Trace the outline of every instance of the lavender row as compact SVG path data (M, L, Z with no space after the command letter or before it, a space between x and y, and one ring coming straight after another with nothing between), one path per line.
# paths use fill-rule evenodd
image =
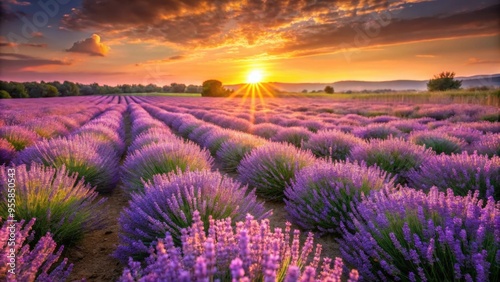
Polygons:
M59 116L57 115L39 118L33 120L20 125L0 127L0 163L9 163L11 159L15 156L17 151L20 151L27 147L31 146L37 142L45 139L49 139L54 137L67 135L76 130L82 125L102 112L105 109L101 107L94 107L66 116Z
M119 219L120 227L120 244L114 255L125 262L131 257L142 259L148 254L149 248L155 245L158 239L164 238L166 233L170 233L176 242L180 242L181 229L191 226L192 213L199 210L204 220L208 225L208 218L221 219L230 216L241 220L248 213L260 218L266 218L270 213L264 209L262 203L257 202L255 194L247 191L247 187L218 173L210 171L213 160L208 151L203 150L192 142L186 142L172 134L164 124L153 118L140 106L132 103L129 108L131 114L133 142L129 148L127 157L122 168L123 189L131 194L130 206L122 212Z
M126 108L123 106L114 106L103 114L89 122L67 137L60 137L42 141L20 152L13 162L17 164L25 164L29 166L33 162L42 164L48 166L58 168L65 165L68 170L73 173L78 173L79 179L82 178L99 192L107 193L111 191L116 185L119 179L118 170L118 166L120 159L125 147L123 140L124 136L123 113Z

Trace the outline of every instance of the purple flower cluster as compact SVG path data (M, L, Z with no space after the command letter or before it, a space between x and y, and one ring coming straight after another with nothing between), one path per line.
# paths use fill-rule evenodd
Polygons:
M345 225L352 229L352 220L349 214L355 205L360 201L363 194L367 195L374 190L380 190L386 185L393 186L392 180L387 177L387 173L375 167L368 167L364 164L341 162L332 163L328 162L318 162L313 165L305 168L299 171L290 185L285 191L285 208L291 221L302 228L310 230L317 230L323 233L340 233L340 222L344 222Z
M406 174L411 170L420 167L421 164L434 154L433 152L423 146L416 145L399 138L390 138L392 139L384 140L374 139L369 141L368 143L357 146L352 150L351 155L352 160L365 161L368 166L376 165L396 177L396 183L405 183L407 180Z
M482 154L487 155L491 158L495 156L500 156L500 133L496 133L498 134L487 134L483 135L479 141L475 142L471 145L469 150L472 152L476 150L478 154Z
M159 240L147 261L147 266L143 268L140 263L130 260L129 267L124 269L120 282L147 281L215 281L232 279L232 281L283 281L287 282L308 281L329 281L338 282L342 281L344 265L341 258L336 258L332 267L332 259L326 257L321 259L321 244L314 247L313 234L309 234L301 249L299 239L300 232L295 230L292 236L289 223L284 231L280 228L272 230L268 220L257 221L249 214L244 221L237 222L235 230L231 218L216 220L210 217L207 235L206 229L199 213L196 210L193 214L193 224L188 228L182 230L182 248L175 247L174 242L169 233L164 240ZM352 270L349 275L348 282L358 281L358 274L357 270Z
M33 226L37 239L47 232L51 232L56 243L71 244L82 238L83 234L102 227L102 213L97 211L102 205L105 199L96 200L98 194L81 180L77 182L77 175L70 175L64 166L58 169L33 163L28 171L26 165L15 166L16 174L16 219L23 219L28 220L32 218L38 219ZM8 168L3 165L0 169L0 196L7 200L8 188ZM0 216L7 217L8 213L8 206L6 201L0 204Z
M251 133L253 134L264 138L269 139L275 136L281 128L280 126L270 123L259 123L261 124L253 125Z
M0 165L4 164L8 164L12 159L14 156L16 152L15 149L6 139L0 138Z
M356 146L360 145L365 142L361 139L356 137L351 134L346 133L336 130L327 130L325 131L321 131L311 136L311 138L303 145L303 149L310 150L315 155L332 161L337 160L345 160L350 154L352 149Z
M500 200L500 157L494 155L491 159L485 155L471 154L464 152L461 154L454 154L450 156L442 155L434 156L423 163L419 169L411 171L408 175L410 186L427 191L434 185L443 191L450 188L458 195L466 195L471 191L477 190L480 197L484 199L493 196L495 200Z
M24 220L14 223L8 221L4 221L0 230L0 277L8 282L25 281L46 281L63 282L67 280L73 267L72 263L69 266L66 257L60 264L55 265L64 250L62 245L56 253L55 252L57 245L52 239L50 234L47 234L37 241L31 250L29 244L32 240L33 234L30 230L35 223L35 219L31 219L26 225ZM12 229L12 224L15 224L15 246L11 245L9 240ZM12 262L10 256L15 256L15 268L14 273L10 272ZM2 218L0 218L0 223L2 223Z
M410 134L409 141L413 143L418 145L422 145L433 150L437 154L443 153L449 155L453 153L460 153L465 148L466 143L460 139L449 135L441 131L419 131L414 133Z
M344 231L343 237L339 242L343 258L359 270L362 279L368 281L497 281L500 276L500 214L499 203L489 199L486 203L478 198L477 191L474 195L470 192L464 197L454 195L450 189L446 194L433 187L428 194L414 189L401 187L399 190L385 189L375 192L361 203L354 214L355 232Z
M237 169L240 181L251 186L256 188L257 194L269 200L277 200L281 201L283 199L285 187L289 184L299 170L313 164L316 160L314 156L309 152L300 150L294 146L289 144L275 143L271 143L255 149L249 154L244 157Z
M122 166L121 175L123 184L122 186L126 191L131 192L143 191L144 183L151 180L155 174L165 174L179 170L182 171L190 171L210 169L213 162L213 160L208 151L200 149L200 147L191 142L185 142L179 139L170 139L171 143L167 143L163 142L155 144L148 145L139 150L134 151L127 156Z
M362 127L355 128L352 132L355 136L368 140L369 139L387 139L391 137L398 137L403 134L396 128L392 126L384 124L370 124Z
M23 150L24 148L32 145L41 138L40 136L32 130L21 126L6 126L0 128L0 138L6 139L15 149L17 151Z
M216 172L204 171L191 172L154 176L152 181L146 185L144 193L133 194L129 207L122 212L119 220L121 228L120 239L121 243L114 255L126 262L129 256L140 257L146 254L150 246L159 238L163 238L166 232L170 233L177 245L181 240L181 229L190 226L193 212L198 209L204 222L207 227L209 217L216 219L230 217L241 220L249 213L260 219L268 217L272 212L266 211L263 204L257 201L254 191L247 193L247 187Z
M238 134L235 134L231 139L227 140L221 144L220 148L217 152L217 160L219 160L223 170L229 172L236 172L239 165L243 158L253 150L268 143L266 140L249 134L242 133Z
M29 147L18 154L14 162L18 164L26 164L39 163L48 166L59 168L64 165L69 172L78 173L78 177L82 178L99 192L109 192L115 187L118 180L118 157L115 150L89 138L89 136L76 136L70 139L66 138L57 138L39 142L33 146Z
M281 142L286 142L291 144L299 148L301 147L303 143L308 141L311 138L312 134L310 131L303 127L286 127L288 128L283 128L279 130L275 136L271 139L272 141Z

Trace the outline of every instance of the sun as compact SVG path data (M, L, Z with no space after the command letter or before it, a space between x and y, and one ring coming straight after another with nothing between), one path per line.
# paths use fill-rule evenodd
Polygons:
M248 74L247 79L247 83L254 84L259 83L262 81L263 77L262 71L258 70L253 70Z

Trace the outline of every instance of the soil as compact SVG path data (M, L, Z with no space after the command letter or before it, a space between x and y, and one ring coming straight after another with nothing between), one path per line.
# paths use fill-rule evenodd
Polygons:
M87 281L115 281L120 277L123 270L123 265L111 255L119 244L118 235L119 228L118 221L119 215L122 210L128 203L128 198L121 189L116 188L111 194L107 195L107 201L103 206L106 216L105 218L106 222L104 229L95 231L85 235L83 239L78 245L68 248L62 256L69 258L67 259L75 265L70 276L70 281L80 281L84 278Z

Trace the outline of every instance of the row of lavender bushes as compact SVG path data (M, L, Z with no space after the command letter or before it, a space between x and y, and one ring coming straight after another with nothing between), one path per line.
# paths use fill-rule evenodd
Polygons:
M20 152L11 166L1 166L0 171L0 194L5 200L10 192L8 185L13 169L15 173L15 218L18 222L13 224L6 219L2 229L2 258L6 263L2 265L2 275L8 281L66 281L72 268L65 258L60 264L56 265L62 252L63 245L76 244L87 232L101 228L104 224L101 208L105 199L98 200L96 188L103 192L109 190L117 179L113 170L118 164L123 134L118 133L123 128L121 117L124 108L115 107L105 112L71 133L69 136L40 141ZM7 271L10 261L7 255L12 253L12 246L6 238L11 238L12 226L15 226L16 245L13 249L16 256L16 268L13 274ZM0 203L0 213L2 218L7 219L9 205L5 202ZM94 109L91 108L87 114L92 117ZM56 253L56 244L62 245ZM25 221L30 222L23 227Z
M103 111L103 107L92 107L66 116L62 115L57 115L38 117L26 122L19 124L0 127L0 164L7 164L15 157L16 153L32 145L41 140L53 138L59 136L65 136L76 130L81 126L99 114Z

